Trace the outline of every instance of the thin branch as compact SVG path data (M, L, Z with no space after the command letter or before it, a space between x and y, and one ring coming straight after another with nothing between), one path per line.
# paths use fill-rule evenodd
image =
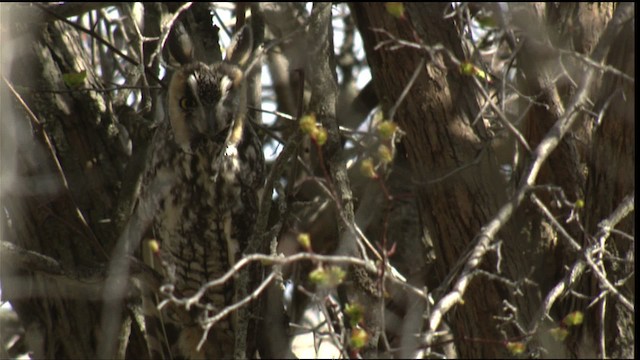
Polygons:
M65 193L73 206L78 219L86 232L82 232L81 235L89 234L89 238L94 244L104 258L108 260L108 256L102 245L93 232L87 222L74 199L74 198L71 194L66 176L59 161L53 146L46 131L43 131L41 123L35 114L31 110L20 94L15 89L9 80L2 75L3 80L16 99L28 115L34 129L36 129L36 134L40 135L50 154L50 158L53 162L57 171L59 178L65 189Z
M554 216L546 206L535 194L531 194L531 199L536 206L540 209L543 214L552 224L567 240L570 246L574 251L579 252L584 249L582 247L568 232L555 218Z
M36 4L39 8L63 22L77 30L85 33L89 35L96 40L108 48L116 54L130 63L136 66L140 66L139 62L125 54L116 47L109 42L103 39L100 35L96 33L92 30L87 29L71 21L52 12L43 5ZM148 71L148 75L154 79L158 83L162 84L161 80L154 74Z
M166 23L162 25L162 33L157 47L154 51L149 58L147 66L151 67L155 59L161 52L172 29L175 22L183 12L190 8L193 2L187 2L179 7L170 19Z
M497 117L500 122L509 130L529 153L531 153L531 149L528 143L525 138L519 130L508 120L506 116L498 106L492 101L491 96L487 92L480 82L476 76L472 76L477 89L479 90L485 99L485 100L498 116Z
M199 301L209 289L222 286L227 282L235 277L239 271L253 262L258 262L264 265L286 265L301 261L312 261L324 263L343 264L353 265L365 268L369 272L373 274L378 274L378 269L374 264L353 256L323 255L312 253L298 253L287 257L268 255L258 253L245 256L237 262L223 275L202 285L192 296L185 298L178 298L173 295L170 285L161 287L161 291L170 297L159 304L160 309L165 306L170 302L184 306L188 311L192 306L199 307L205 307ZM390 270L385 273L385 278L399 285L428 301L427 295L424 291L414 287L397 277Z
M118 55L132 64L138 66L139 64L136 60L123 53L116 47L109 42L103 39L100 35L96 33L92 30L87 29L49 10L44 5L36 4L40 9L53 16L59 20L74 28L79 31L87 34L105 46Z
M205 320L205 330L201 339L197 347L198 352L206 340L210 330L216 323L220 321L233 312L246 305L253 300L257 299L259 295L263 292L274 279L276 276L276 272L272 272L253 292L244 298L237 302L228 306L221 310L218 314L211 318Z
M398 108L401 104L407 95L420 74L425 68L426 62L426 58L422 57L419 63L414 70L407 84L394 104L389 111L388 116L389 119L393 119Z
M625 197L621 203L609 217L603 220L598 224L598 228L600 228L600 231L597 235L598 238L603 238L603 240L606 240L610 234L610 233L615 231L614 227L618 223L629 214L634 210L634 206L635 190L633 193Z
M625 80L630 82L633 84L635 83L635 79L631 76L619 70L612 66L596 62L591 58L575 51L568 50L564 49L556 49L562 54L570 56L584 63L589 66L593 67L599 71L603 73L608 72L620 77Z

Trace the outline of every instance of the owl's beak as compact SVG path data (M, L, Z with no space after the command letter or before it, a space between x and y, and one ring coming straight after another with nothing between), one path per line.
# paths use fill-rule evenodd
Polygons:
M205 116L204 118L206 122L207 127L206 131L207 135L211 136L215 135L218 130L217 128L216 130L216 111L215 107L206 107L205 110Z
M215 109L205 106L198 104L198 110L199 115L194 119L193 126L196 128L194 129L199 135L208 136L212 136L216 132L215 125Z

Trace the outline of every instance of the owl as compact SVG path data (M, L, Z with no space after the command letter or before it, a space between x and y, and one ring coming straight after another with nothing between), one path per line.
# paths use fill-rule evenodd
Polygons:
M150 222L150 236L158 246L144 261L162 275L165 287L177 298L190 297L206 283L223 275L239 259L251 235L257 214L259 192L263 184L264 158L260 142L246 116L246 100L244 81L244 67L251 51L251 31L246 27L233 38L224 61L212 64L206 64L192 60L190 49L183 40L181 49L172 51L181 65L173 74L168 88L166 106L167 119L158 126L151 143L147 165L142 175L138 204L139 209ZM146 328L151 358L230 358L234 352L234 317L228 317L215 325L209 332L207 339L201 349L196 349L204 333L200 321L205 315L212 316L233 302L234 288L231 280L223 286L208 290L200 301L200 306L192 306L189 310L170 302L159 311L156 305L168 295L153 288L143 296Z

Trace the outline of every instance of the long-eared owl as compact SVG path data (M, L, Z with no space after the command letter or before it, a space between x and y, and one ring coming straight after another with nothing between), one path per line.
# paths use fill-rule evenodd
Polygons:
M173 55L181 64L171 78L167 96L167 118L158 127L150 145L150 158L142 176L138 205L151 221L150 234L159 246L145 261L162 274L165 286L177 298L190 297L206 283L221 276L239 259L251 235L258 209L258 194L263 184L264 160L260 142L246 116L246 97L243 82L245 67L251 51L251 31L246 26L233 38L224 61L212 64L204 64L193 60L188 46L177 50L181 56ZM234 293L233 280L222 286L208 290L197 306L193 306L188 310L171 302L160 311L155 307L166 295L154 289L143 298L150 355L155 358L232 358L234 351L234 323L231 316L222 320L211 329L205 343L198 352L197 347L203 333L201 323L202 317L214 315L232 302Z

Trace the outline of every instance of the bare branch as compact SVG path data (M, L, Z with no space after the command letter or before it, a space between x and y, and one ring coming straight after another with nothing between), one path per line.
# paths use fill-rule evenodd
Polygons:
M166 23L162 24L162 33L160 37L160 40L156 49L150 56L147 66L151 66L156 57L159 55L163 48L172 29L175 22L183 12L190 8L193 3L191 2L187 2L179 7L170 19Z

